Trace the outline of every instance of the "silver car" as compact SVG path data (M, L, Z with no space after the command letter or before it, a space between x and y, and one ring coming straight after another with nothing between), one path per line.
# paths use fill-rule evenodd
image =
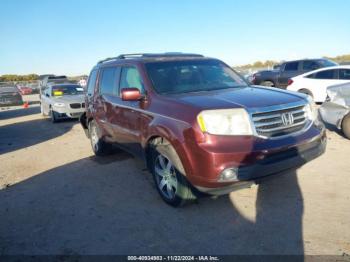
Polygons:
M331 86L327 88L327 100L322 105L319 110L323 121L329 124L333 125L342 130L345 136L350 139L350 83L344 84Z
M42 92L41 97L41 111L42 115L46 115L51 117L52 122L54 123L61 119L74 118L79 118L85 110L84 95L84 89L80 85L72 84L54 84L49 86Z

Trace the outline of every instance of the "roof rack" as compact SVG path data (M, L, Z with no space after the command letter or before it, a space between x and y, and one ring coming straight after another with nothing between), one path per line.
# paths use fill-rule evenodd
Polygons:
M122 59L141 58L152 58L171 57L204 57L203 55L190 53L172 52L169 52L165 53L140 53L126 54L122 54L116 57L113 57L107 58L98 62L98 64L115 60Z

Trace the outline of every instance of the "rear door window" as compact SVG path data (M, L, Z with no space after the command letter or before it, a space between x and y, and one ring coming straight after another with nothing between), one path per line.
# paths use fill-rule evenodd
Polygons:
M325 71L321 71L314 74L313 77L315 79L320 79L331 80L336 79L336 70L323 70Z
M298 70L299 62L288 62L290 63L286 63L285 67L285 71L296 71Z
M119 68L117 67L105 67L107 68L103 68L101 72L101 77L99 82L100 92L101 94L118 95L117 89L118 85L117 86L119 74Z
M314 61L304 61L303 64L302 69L305 71L310 71L318 69L320 66Z

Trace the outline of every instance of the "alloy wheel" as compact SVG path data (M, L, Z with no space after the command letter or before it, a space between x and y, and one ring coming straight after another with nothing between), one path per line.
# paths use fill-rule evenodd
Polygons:
M178 184L175 168L170 160L164 156L160 154L156 157L155 162L155 169L157 186L164 197L170 200L175 199L178 186Z

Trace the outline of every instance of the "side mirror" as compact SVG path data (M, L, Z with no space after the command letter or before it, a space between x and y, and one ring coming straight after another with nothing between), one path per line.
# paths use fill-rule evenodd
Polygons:
M50 97L49 94L46 94L46 97Z
M123 101L139 101L142 97L142 96L139 89L137 88L122 88L121 91L121 97Z

